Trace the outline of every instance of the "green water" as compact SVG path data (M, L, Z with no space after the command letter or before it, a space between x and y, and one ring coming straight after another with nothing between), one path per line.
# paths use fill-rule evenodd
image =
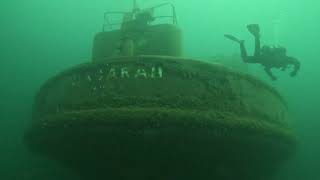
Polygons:
M22 141L23 133L29 122L34 95L41 85L50 77L67 68L90 60L93 36L102 29L103 13L108 10L128 10L132 3L128 0L56 0L52 1L40 0L19 1L15 0L1 0L0 5L0 78L1 85L0 92L0 180L28 180L81 179L69 171L61 167L57 163L36 156L27 151ZM299 148L296 156L286 166L279 170L278 175L275 179L287 180L311 180L320 179L318 168L320 164L320 145L318 141L320 124L319 119L320 93L320 75L318 57L320 34L320 26L318 22L320 3L313 0L268 0L222 0L218 1L206 0L172 0L176 7L178 15L178 23L184 32L184 54L189 57L204 58L218 54L227 55L238 53L238 46L223 38L223 33L231 33L246 40L246 44L250 53L253 48L253 39L245 28L246 24L253 23L259 23L262 31L262 42L266 44L279 44L287 47L288 54L298 58L302 63L301 69L297 77L291 79L288 72L274 72L279 77L275 83L270 80L259 65L248 65L248 72L265 81L279 90L286 99L289 105L291 117L290 124L294 128L299 139ZM139 1L142 7L159 4L164 1L151 0Z

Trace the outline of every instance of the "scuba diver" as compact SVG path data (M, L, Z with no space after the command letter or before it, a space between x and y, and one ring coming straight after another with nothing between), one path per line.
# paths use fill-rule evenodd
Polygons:
M150 23L154 21L155 19L153 16L153 8L141 10L138 8L134 8L132 11L125 14L121 26L121 37L119 45L117 49L119 50L120 54L120 55L129 56L133 56L135 53L135 47L145 43L145 41L143 37L145 32L146 32Z
M300 63L296 58L287 56L286 53L286 49L282 47L274 47L266 46L260 47L260 29L258 24L249 24L251 25L247 25L247 28L250 33L254 36L255 40L255 46L254 55L252 56L248 56L247 53L244 43L244 40L240 40L235 37L231 35L227 34L223 35L227 38L240 44L240 48L242 60L246 63L258 63L264 66L265 71L272 80L276 80L277 78L272 74L271 69L272 68L277 68L283 70L281 71L285 71L288 66L293 65L294 67L293 71L290 73L291 77L295 77L297 73L300 68Z
M138 8L136 8L132 10L132 12L125 13L121 27L122 30L139 31L145 31L145 30L151 22L152 22L156 19L153 16L153 10L152 8L141 10Z

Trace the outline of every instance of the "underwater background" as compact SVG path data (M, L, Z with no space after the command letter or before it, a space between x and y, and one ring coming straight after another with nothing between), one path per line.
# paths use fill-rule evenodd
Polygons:
M43 0L30 0L26 1L10 0L0 0L0 106L0 180L48 180L61 179L76 180L81 179L68 170L59 166L57 162L36 156L27 150L22 140L23 135L30 122L32 105L34 96L42 84L49 78L70 67L90 60L93 38L96 33L102 30L103 18L103 12L111 10L130 10L133 3L129 0L57 0L53 1ZM320 165L320 123L319 119L320 109L320 64L319 60L320 40L320 25L318 21L320 17L320 2L313 0L240 0L236 1L232 0L170 0L176 7L178 19L178 24L183 31L184 56L202 59L222 59L226 56L238 54L239 47L224 38L223 34L230 33L246 40L246 44L251 54L253 47L253 39L246 29L246 25L252 23L261 24L262 44L272 44L285 46L290 56L297 57L301 63L301 69L297 77L291 78L288 72L273 71L279 79L274 82L270 80L259 65L244 65L239 61L224 62L228 65L236 67L240 66L246 71L276 88L287 100L291 117L289 124L295 129L299 142L297 154L279 171L274 179L289 180L311 180L320 179L319 169ZM152 6L167 1L149 0L139 0L139 4L142 8Z

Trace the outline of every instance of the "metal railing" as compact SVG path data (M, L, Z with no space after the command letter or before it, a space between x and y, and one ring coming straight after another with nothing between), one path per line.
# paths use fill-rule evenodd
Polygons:
M104 21L102 30L105 31L108 29L109 30L113 30L115 26L116 27L120 26L125 21L123 20L120 22L116 22L114 23L110 21L111 17L111 16L118 15L122 15L122 19L124 16L124 15L130 13L128 12L114 11L110 11L105 13L104 14ZM156 20L156 19L160 19L171 18L172 20L172 24L177 25L177 18L175 8L173 4L171 3L165 3L149 8L146 9L148 10L152 10L160 8L165 6L169 6L171 9L172 14L170 15L160 16L156 16L152 17Z

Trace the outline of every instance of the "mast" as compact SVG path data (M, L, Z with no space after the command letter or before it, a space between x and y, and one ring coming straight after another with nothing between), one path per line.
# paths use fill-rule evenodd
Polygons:
M137 0L133 0L133 9L134 9L138 8L137 4Z

